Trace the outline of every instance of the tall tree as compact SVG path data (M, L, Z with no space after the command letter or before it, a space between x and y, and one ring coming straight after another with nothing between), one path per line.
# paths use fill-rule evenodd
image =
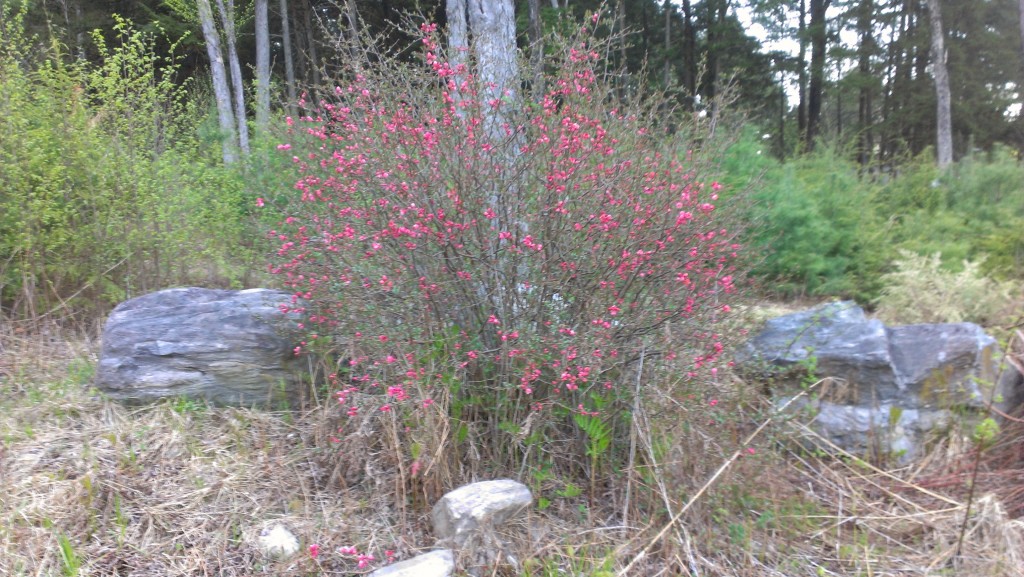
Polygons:
M799 135L802 142L806 141L807 128L808 90L808 84L807 63L806 59L808 42L807 25L807 0L799 0L798 36L799 50L797 63L798 69L798 111L797 109Z
M317 39L320 34L319 22L313 22L312 15L314 8L308 0L303 3L303 18L304 26L307 38L309 68L312 74L312 90L314 94L318 93L322 83L321 74L321 65L318 50L318 43ZM356 49L354 41L351 46L352 51ZM315 97L315 101L319 100Z
M256 100L255 107L256 121L255 125L258 133L265 132L269 124L270 96L270 51L268 5L268 0L255 0L255 15L256 69Z
M518 98L519 73L516 43L515 12L512 0L447 0L446 8L449 28L449 46L453 62L457 64L466 64L468 52L472 52L480 98L485 102ZM503 140L504 107L493 107L484 120L485 129L490 137L496 141Z
M932 63L937 103L937 159L940 169L952 163L953 157L950 84L944 42L941 10L939 0L928 0L929 16L931 32L931 47Z
M245 99L245 90L242 79L241 67L238 55L235 24L236 18L234 0L216 0L227 48L228 59L231 78L231 84L234 95L234 106L236 123L240 148L245 155L250 152Z
M683 22L683 46L684 52L683 75L683 85L686 91L687 102L692 103L696 93L697 75L697 52L693 10L690 0L682 0Z
M543 68L544 64L543 33L543 25L541 17L540 0L528 0L528 31L530 62L532 81L531 87L533 94L538 95L543 94L544 90Z
M1021 62L1024 66L1024 0L1018 0L1018 16L1019 28L1021 36L1021 45L1020 50ZM1024 87L1024 81L1020 84Z
M670 51L672 43L671 28L672 17L674 13L672 6L669 0L664 0L664 4L663 8L664 14L664 59L663 82L665 87L671 86L671 72Z
M233 164L237 159L238 135L232 108L231 95L223 55L220 45L220 37L209 0L197 0L198 15L203 33L211 66L211 75L218 114L219 123L222 134L222 156L225 164Z
M874 142L872 137L874 77L872 71L871 58L875 49L874 34L874 0L861 0L857 6L856 22L858 37L858 62L857 75L858 97L858 161L861 166L866 166L870 163L873 152Z
M289 8L287 0L279 0L282 28L282 39L286 73L287 107L291 116L296 116L297 91L294 61L292 50L290 18L289 12Z
M810 0L809 9L810 20L807 32L810 40L811 50L810 76L807 95L808 103L807 107L806 144L809 150L814 147L814 142L820 133L821 114L824 90L826 57L828 31L826 15L831 0Z

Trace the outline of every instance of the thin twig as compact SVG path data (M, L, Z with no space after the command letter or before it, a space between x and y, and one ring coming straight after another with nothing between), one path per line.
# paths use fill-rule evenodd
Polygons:
M646 556L656 543L662 539L665 535L688 511L692 506L741 455L744 447L749 446L758 435L773 421L775 417L781 414L793 403L798 399L807 394L827 379L821 379L816 382L806 389L789 400L755 429L751 434L746 437L741 445L715 472L704 484L670 520L658 533L617 575L621 577L625 576L634 565Z
M635 460L637 431L638 424L637 417L639 413L640 397L640 392L645 356L646 347L643 347L641 350L635 385L632 414L631 419L629 459L627 469L627 481L622 514L623 524L628 526L629 522L628 514L631 498L631 491Z

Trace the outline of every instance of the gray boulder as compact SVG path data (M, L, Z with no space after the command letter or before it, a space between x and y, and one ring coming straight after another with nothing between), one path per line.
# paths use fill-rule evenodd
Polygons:
M265 289L235 290L216 290L197 288L179 288L156 292L123 302L112 311L105 325L95 385L112 398L126 403L138 403L179 396L206 400L219 405L265 406L293 400L298 390L302 373L293 356L299 333L297 312L282 312L281 306L292 302L290 293Z
M737 371L748 379L767 383L782 404L790 399L807 383L809 370L814 378L833 377L832 382L798 405L812 404L815 429L844 449L858 451L869 449L897 453L905 460L914 457L929 434L950 424L955 409L980 409L991 397L997 377L997 342L973 323L929 324L887 327L880 321L867 318L863 310L852 302L836 302L768 321L763 331L745 344L736 355ZM996 395L1014 396L1012 391L997 390Z
M455 565L453 552L448 549L440 549L379 569L371 573L369 577L449 577L454 573Z
M432 509L432 518L435 535L441 544L460 546L464 546L478 536L492 532L497 527L521 513L532 503L532 495L528 487L514 480L503 479L479 482L460 487L444 495Z
M460 559L469 575L476 577L492 573L489 569L502 561L517 569L519 563L504 538L507 533L504 526L528 508L532 502L532 495L528 487L514 480L502 479L474 483L460 487L446 494L437 502L432 510L432 520L438 546L451 547L460 551Z

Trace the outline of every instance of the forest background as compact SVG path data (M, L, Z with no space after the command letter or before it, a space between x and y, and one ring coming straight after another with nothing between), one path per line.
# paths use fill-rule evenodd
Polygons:
M1020 86L1024 78L1024 0L833 0L529 1L473 0L469 3L503 15L519 49L524 87L557 72L559 37L571 38L598 10L603 16L589 32L602 49L594 59L609 102L659 103L649 121L720 198L718 209L741 251L729 265L742 292L762 302L853 298L894 322L971 320L1012 331L1024 267L1024 124ZM3 1L0 5L0 309L8 343L70 329L94 337L105 315L120 301L171 286L239 288L280 284L281 235L267 233L295 215L296 158L320 154L315 140L295 136L302 118L318 116L340 86L360 85L359 65L418 62L424 43L417 24L436 21L444 31L459 1L168 1L163 2ZM799 531L822 535L823 504L768 484L762 493L734 478L699 514L710 523L684 539L706 552L722 542L737 548L682 562L683 551L664 547L657 558L712 571L730 566L756 572L795 554ZM547 507L597 526L597 478L617 497L631 484L616 474L634 429L625 419L602 428L582 404L567 426L552 419L547 435L571 448L547 463L528 463L525 455L489 454L506 471L527 470ZM680 446L665 445L661 457L686 449L722 456L754 448L743 442L764 407L705 375L688 393L701 407L691 408ZM703 491L692 482L713 472L708 462L679 457L678 494L645 477L650 494L633 498L638 513L656 518ZM834 560L814 566L818 574L873 567L887 547L853 531L836 540ZM590 550L560 550L554 565L606 570L623 562L604 541ZM502 425L522 416L494 399L470 397L465 406L497 407ZM61 560L66 574L88 545L64 539ZM91 369L74 358L61 384L87 382ZM393 451L407 455L436 447L396 436ZM12 445L38 435L20 424L6 439ZM629 396L601 401L632 416ZM4 402L38 401L20 385ZM454 431L472 419L468 410L450 414ZM906 555L931 552L915 533ZM3 361L0 374L15 374L23 361ZM732 326L721 342L732 344L746 333ZM196 408L178 403L168 408L175 418ZM739 463L749 476L771 463ZM423 491L422 481L403 477L401 486ZM260 424L282 435L287 425Z
M706 124L723 147L718 161L728 190L752 200L749 244L768 251L753 272L760 290L780 296L843 296L869 302L880 295L882 276L905 249L924 256L941 253L944 266L957 271L965 259L981 262L981 272L999 279L1019 278L1024 250L1016 159L1024 142L1018 86L1022 75L1019 7L1010 0L940 2L951 121L946 140L956 164L940 170L935 153L939 127L929 2L860 0L621 2L605 6L614 15L600 32L618 38L602 65L616 72L624 90L670 90L681 111ZM273 152L283 127L280 115L293 114L301 94L312 103L345 76L346 39L361 35L410 58L414 39L393 24L409 13L444 24L447 12L441 2L361 1L273 3L265 45L270 76L262 95L255 81L259 48L253 5L228 2L210 14L210 32L223 36L224 71L216 81L196 6L177 2L30 2L20 31L16 3L5 4L2 196L0 230L0 303L12 317L31 317L68 303L96 318L120 300L162 287L183 284L238 286L253 284L258 238L251 230L255 197L289 184L276 178L289 157ZM531 39L578 19L601 5L583 2L517 2L517 41L528 55ZM256 150L236 164L217 149ZM749 34L755 22L763 40Z

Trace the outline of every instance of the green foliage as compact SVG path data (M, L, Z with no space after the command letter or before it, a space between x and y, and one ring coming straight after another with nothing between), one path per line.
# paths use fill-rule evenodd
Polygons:
M62 533L58 533L57 538L61 563L62 574L68 577L74 577L80 574L82 565L82 561L68 537Z
M865 208L870 205L870 190L859 181L856 169L831 150L823 150L766 171L755 197L757 203L753 217L757 228L749 242L767 252L755 273L762 277L768 291L785 296L812 295L833 295L861 298L871 295L877 290L877 275L888 251L883 238L884 225L875 214Z
M973 437L974 442L981 447L985 448L991 445L998 435L1000 430L999 424L992 417L987 417L977 424L974 430Z
M921 157L890 173L865 172L833 150L823 150L783 163L768 163L757 153L763 145L752 131L732 147L722 161L728 175L722 179L732 187L753 185L755 202L749 213L751 236L746 240L766 254L755 273L762 280L764 292L788 297L806 295L852 297L865 302L878 299L884 286L892 286L896 277L885 277L904 249L916 254L942 254L941 270L960 271L972 260L977 283L985 276L1001 279L1020 279L1024 273L1024 205L1020 201L1024 186L1024 171L1011 151L998 149L990 155L964 158L945 173L939 172L930 158ZM990 308L985 314L969 313L971 319L993 313L990 300L977 306Z
M929 159L918 160L909 165L887 185L877 187L875 194L875 210L891 222L890 236L894 245L921 254L942 253L944 267L957 271L964 260L980 261L980 272L1002 278L1019 278L1024 272L1024 206L1020 201L1024 186L1024 172L1011 150L997 149L991 155L967 157L956 164L946 173L940 174Z
M242 277L236 266L247 244L242 242L247 204L241 174L208 164L191 127L203 114L178 79L176 59L156 57L156 36L138 31L130 22L115 17L116 41L109 44L99 33L92 36L101 59L99 65L71 59L54 43L35 64L19 56L35 44L20 31L18 14L4 4L5 36L15 42L0 52L0 180L6 184L0 192L0 304L21 316L35 316L62 307L98 313L126 297L180 283L229 284Z
M996 282L981 275L978 262L964 261L961 272L953 272L943 269L939 252L927 257L904 250L900 250L901 257L894 263L895 270L883 276L884 289L877 301L879 316L888 321L902 324L969 321L985 324L1008 306L1010 288L1009 284Z

